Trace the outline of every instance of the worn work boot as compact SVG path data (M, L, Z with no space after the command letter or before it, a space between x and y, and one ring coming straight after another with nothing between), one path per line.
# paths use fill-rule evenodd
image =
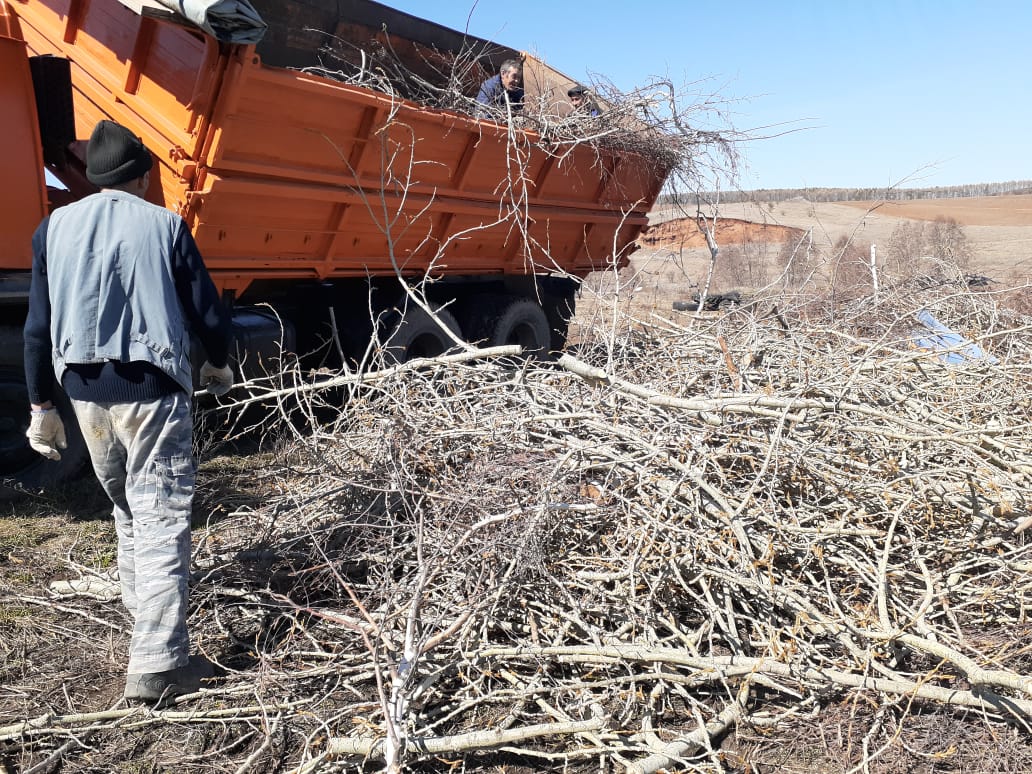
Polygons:
M124 694L126 701L136 701L148 703L160 708L168 705L177 696L194 693L200 689L202 681L214 677L214 668L211 662L203 656L190 656L188 664L174 669L158 673L150 673L128 674Z

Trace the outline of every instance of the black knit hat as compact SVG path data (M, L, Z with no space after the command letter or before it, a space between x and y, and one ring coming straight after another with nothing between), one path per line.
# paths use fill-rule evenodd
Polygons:
M121 185L144 175L152 167L152 156L139 138L118 123L102 119L94 128L87 147L86 156L87 166L86 177L92 183L100 187Z
M567 93L570 98L576 95L584 95L587 90L584 86L579 84L575 84L575 85L569 88Z

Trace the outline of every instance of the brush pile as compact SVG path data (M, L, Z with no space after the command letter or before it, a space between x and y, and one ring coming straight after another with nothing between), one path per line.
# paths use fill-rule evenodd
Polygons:
M334 390L283 391L253 384L251 394L278 405L286 438L235 482L210 480L202 494L209 524L195 531L194 644L223 666L221 682L165 714L119 708L91 714L51 682L2 701L0 751L33 763L60 753L67 771L90 771L87 758L117 760L130 737L148 759L167 762L213 755L221 770L451 770L457 760L482 771L1022 770L1032 765L1032 657L1028 616L1032 553L1023 534L1032 474L1029 319L1003 312L988 295L942 289L918 299L940 322L978 342L978 351L931 337L915 320L915 296L885 298L805 316L763 300L726 314L635 321L606 306L581 324L577 343L555 363L520 363L497 350L475 360L469 353L338 379ZM60 603L93 637L71 632L39 647L104 650L110 634L125 649L125 623L115 606L78 597ZM39 622L58 614L40 595Z

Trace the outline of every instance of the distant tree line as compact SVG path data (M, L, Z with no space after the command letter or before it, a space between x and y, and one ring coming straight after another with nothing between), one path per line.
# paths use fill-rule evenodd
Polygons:
M753 202L779 202L800 198L813 202L856 201L896 201L980 197L1010 194L1032 194L1032 181L1028 180L917 188L807 188L785 189L757 189L749 191L724 191L703 194L704 201L728 203ZM694 204L694 195L675 192L659 196L658 204Z

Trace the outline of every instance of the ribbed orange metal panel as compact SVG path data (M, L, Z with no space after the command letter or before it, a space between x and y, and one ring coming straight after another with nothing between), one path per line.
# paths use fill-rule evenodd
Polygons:
M207 114L216 96L221 74L218 43L201 33L178 25L141 17L115 0L14 0L30 50L36 54L51 54L70 58L75 92L76 133L85 140L98 120L106 118L120 122L140 136L162 165L159 172L165 205L175 210L183 206L189 180L200 154L207 123Z
M43 162L32 82L24 43L18 22L9 6L0 0L0 71L5 75L0 81L0 114L3 124L4 147L0 154L0 252L4 269L28 269L31 265L31 235L47 211L46 189L43 174ZM30 147L35 153L25 153Z
M514 142L506 128L452 112L428 110L372 91L293 71L266 67L249 51L238 55L226 75L227 87L213 115L204 191L194 197L191 213L212 267L240 267L241 256L261 256L281 270L320 276L361 276L400 267L413 274L436 268L442 272L488 273L562 270L581 275L606 265L615 251L621 254L643 226L661 180L651 178L640 164L601 159L596 149L586 144L557 160L535 144L536 137L516 133ZM254 221L262 224L261 234L246 234ZM460 234L444 250L439 256L436 248ZM341 220L340 206L347 206L347 217ZM522 207L524 218L510 216ZM324 258L316 264L313 249ZM246 209L231 205L246 200ZM589 242L584 227L591 224Z

